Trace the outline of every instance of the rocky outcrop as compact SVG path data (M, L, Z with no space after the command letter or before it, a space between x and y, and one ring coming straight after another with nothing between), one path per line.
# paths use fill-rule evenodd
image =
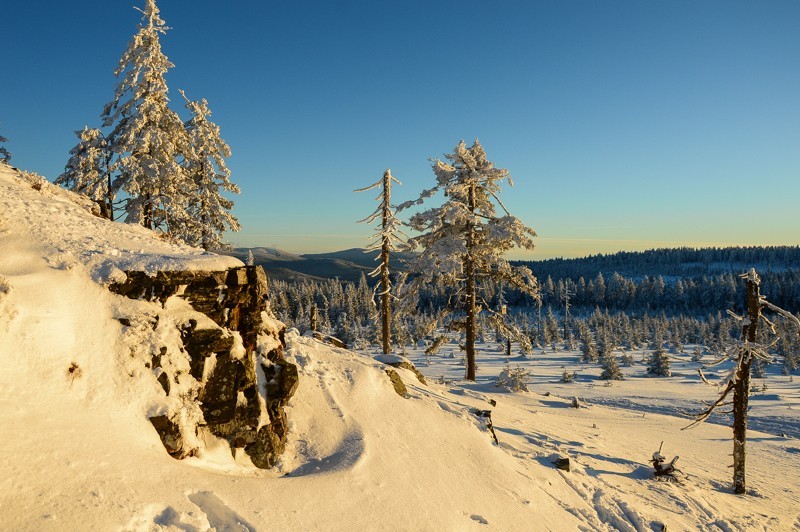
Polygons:
M235 268L221 272L161 271L150 277L142 272L126 272L127 281L110 285L110 291L130 298L158 302L163 307L169 298L176 296L188 302L192 309L210 319L189 319L179 325L183 350L188 358L191 376L199 383L197 397L207 431L228 441L232 449L243 449L256 467L271 468L284 449L288 427L284 406L297 388L298 374L296 366L284 360L284 326L271 315L267 298L268 284L263 268L258 266ZM168 452L177 459L190 455L194 452L184 442L196 440L196 435L181 434L188 429L177 420L163 415L150 418ZM171 378L177 382L177 377L160 373L158 379L168 396L171 390ZM152 369L160 367L162 352L152 354Z
M388 376L393 387L396 393L402 397L407 397L407 389L401 378L397 372L393 369L388 368L384 371Z
M427 386L427 382L425 378L413 364L410 360L400 355L394 354L381 354L374 356L375 360L395 368L400 368L408 370L412 372L420 383Z

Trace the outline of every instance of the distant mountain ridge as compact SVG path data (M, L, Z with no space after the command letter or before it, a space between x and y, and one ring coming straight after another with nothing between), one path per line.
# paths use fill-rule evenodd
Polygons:
M295 281L333 279L337 278L341 280L354 282L359 280L362 274L367 275L377 266L378 251L369 251L359 248L353 248L329 253L309 254L299 255L273 248L263 247L246 248L240 247L232 250L229 254L243 261L247 260L248 252L252 252L254 264L263 266L269 278ZM403 261L408 259L413 255L406 253L398 253L393 256L392 265L395 269L403 269Z
M731 272L740 273L752 267L761 272L779 272L789 270L800 270L800 246L750 246L744 247L710 248L666 248L637 252L621 252L570 259L557 258L534 261L512 261L513 264L523 264L531 268L535 275L542 280L550 276L555 280L561 278L594 278L600 271L605 277L617 272L631 278L660 275L664 277L682 278ZM266 247L242 248L233 249L229 254L245 261L250 250L253 254L254 263L263 266L269 277L282 280L317 280L337 278L346 281L357 281L363 274L367 274L377 266L378 251L367 252L359 247L334 252L298 255L278 249ZM414 253L398 253L393 256L393 267L402 271L404 262L413 257Z

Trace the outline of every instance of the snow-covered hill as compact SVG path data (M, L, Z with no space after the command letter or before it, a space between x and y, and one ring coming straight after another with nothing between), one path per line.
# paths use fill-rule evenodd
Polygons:
M203 454L179 462L169 457L145 415L154 401L148 377L130 370L131 345L116 317L140 303L110 293L103 285L126 269L224 269L240 262L164 242L141 228L108 222L92 215L90 203L40 182L37 190L0 164L0 530L662 530L791 530L800 527L800 448L797 440L751 431L748 464L750 495L742 498L730 493L730 428L710 424L682 432L686 419L596 405L578 409L554 395L504 392L488 381L421 384L410 370L397 369L409 392L400 398L385 375L386 366L370 355L333 348L289 330L286 357L300 368L300 384L286 410L291 424L287 450L275 470L257 470L219 441L207 440ZM647 461L663 440L666 455L680 454L683 484L654 481ZM472 410L491 410L499 445ZM570 457L571 471L557 470L551 462L558 457Z

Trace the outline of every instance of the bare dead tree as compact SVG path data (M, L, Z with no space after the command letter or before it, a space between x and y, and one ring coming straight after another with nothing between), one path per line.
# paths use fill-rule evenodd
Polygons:
M405 247L405 240L397 235L402 233L398 228L401 223L395 216L395 209L391 202L391 187L393 182L402 185L402 183L391 175L391 170L387 168L381 180L369 186L355 191L361 192L380 187L381 193L375 198L381 202L377 209L369 216L357 223L372 223L380 218L380 228L372 237L378 239L366 248L366 252L381 250L378 258L380 265L368 275L372 277L380 277L380 305L382 349L384 354L390 353L391 349L390 335L391 331L391 302L390 255L392 251L397 251Z
M753 361L757 359L769 361L773 358L767 353L770 346L756 343L756 336L759 324L764 321L772 333L777 333L774 324L762 314L762 309L767 309L793 321L800 330L800 321L790 313L768 302L760 293L760 280L754 268L740 276L746 283L746 316L738 316L729 310L728 313L740 322L742 329L742 339L730 345L724 356L707 366L716 365L728 359L736 359L736 363L727 379L727 383L717 400L704 411L698 414L693 423L684 428L691 428L707 420L714 411L721 406L732 406L734 447L733 456L733 489L736 494L746 494L746 478L745 473L747 416L750 382L750 372ZM725 402L732 391L733 402Z

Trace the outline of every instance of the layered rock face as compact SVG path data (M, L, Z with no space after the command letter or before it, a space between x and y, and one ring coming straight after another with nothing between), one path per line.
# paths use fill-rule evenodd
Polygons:
M181 272L161 271L150 277L142 272L127 272L127 281L109 286L110 291L130 298L158 302L163 306L173 295L187 301L192 309L211 319L188 319L178 323L184 354L188 357L191 376L199 385L194 400L199 403L206 429L216 436L228 440L232 449L243 449L258 468L270 468L285 448L287 421L284 406L297 388L298 374L296 366L284 360L284 326L270 313L267 296L268 284L263 268L257 266L236 268L219 272ZM196 441L197 434L185 434L193 425L180 422L177 415L163 415L150 418L168 452L178 459L196 452L188 442ZM172 382L178 382L178 376L161 373L158 379L168 397L172 391ZM153 353L152 368L158 369L162 353Z

